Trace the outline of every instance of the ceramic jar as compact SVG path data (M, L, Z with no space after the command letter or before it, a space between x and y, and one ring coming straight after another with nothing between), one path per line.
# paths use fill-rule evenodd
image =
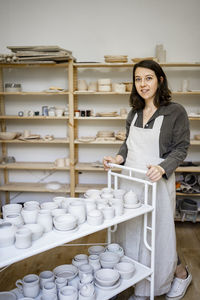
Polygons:
M14 213L20 213L22 208L22 205L17 203L16 204L12 203L11 204L7 204L3 206L2 205L3 217L4 219L6 215Z
M16 232L15 237L16 235L15 247L21 249L23 249L31 247L32 243L32 233L30 229L28 228L19 228Z
M27 206L29 207L25 207L21 210L21 214L23 218L25 224L33 224L37 222L38 213L39 211L38 207L34 206Z
M6 247L11 245L14 244L15 238L15 233L17 229L17 227L12 224L8 222L3 222L5 223L0 224L0 247Z
M94 271L94 272L100 269L101 269L101 267L99 255L93 254L94 255L90 255L89 258L89 263L92 267Z
M88 89L88 88L87 84L85 80L80 79L79 81L78 79L78 90L80 91L84 91Z
M53 226L53 222L51 214L51 210L41 209L38 214L37 223L42 225L44 228L44 232L48 232L52 230Z
M86 210L85 203L81 200L75 200L70 202L68 208L68 212L77 218L77 223L80 224L84 223L86 219Z

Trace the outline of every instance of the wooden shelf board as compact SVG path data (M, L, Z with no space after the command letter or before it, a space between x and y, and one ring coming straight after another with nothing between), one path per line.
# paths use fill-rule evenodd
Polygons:
M107 63L104 62L100 63L75 63L73 64L75 68L88 68L105 67L133 67L134 65L134 63ZM172 63L168 62L170 63L160 63L161 66L166 67L199 67L200 65L200 63L191 63L171 62Z
M11 96L9 95L18 96L44 96L42 95L47 96L64 95L69 95L69 92L0 92L0 95L5 96Z
M77 163L75 166L75 170L80 171L92 171L101 172L105 172L104 167L103 169L103 164L102 167L97 167L92 165L94 164L90 163ZM115 168L111 169L116 172L116 171L120 171L120 169Z
M184 167L183 165L182 167L178 167L176 170L176 172L200 172L200 166L186 166Z
M130 92L118 93L112 91L110 92L91 92L87 91L83 92L79 91L75 91L74 94L77 95L130 95Z
M10 182L10 183L0 186L0 191L17 192L40 192L59 193L66 193L70 192L70 189L68 184L62 184L61 188L55 190L46 188L46 184L48 183L37 183L19 182Z
M200 95L200 91L191 91L185 92L179 91L175 91L171 93L174 95Z
M79 120L126 120L126 117L116 116L118 117L74 117L74 119Z
M22 117L14 115L5 116L7 115L2 115L1 117L0 115L0 119L11 120L39 120L67 120L70 118L67 116L58 117L54 116L24 116Z
M72 65L76 68L95 68L100 67L104 68L109 67L107 68L114 67L132 67L135 65L132 63L104 63L98 62L100 63L75 63Z
M69 139L61 138L56 138L50 141L41 139L39 139L25 140L25 141L17 139L9 140L0 140L1 143L20 144L67 144L69 143Z
M69 167L56 167L54 163L46 162L15 162L17 163L0 164L0 169L5 169L28 170L55 170L55 171L69 170Z
M96 141L90 142L81 142L77 140L75 140L74 143L77 144L103 144L101 145L107 144L116 145L114 144L119 145L120 145L124 142L119 140L115 141L108 141L100 142Z
M75 193L84 193L89 189L101 189L107 187L107 185L105 184L80 184L76 185L75 189Z
M200 140L190 140L190 145L200 145Z
M2 63L0 64L0 68L16 68L33 67L51 67L56 68L54 67L58 68L65 67L67 68L68 67L68 63L50 63L46 62L42 63L33 62L29 63L31 62L27 63Z
M81 91L74 91L74 95L128 95L132 94L130 92L118 93L112 91L110 92L97 92ZM172 92L172 95L200 95L200 91L193 91L183 92L179 91L176 91Z
M193 197L197 197L195 196L200 197L200 193L184 193L176 192L177 197L178 196L191 197L192 196Z
M200 117L189 117L188 116L189 120L199 121L200 119Z

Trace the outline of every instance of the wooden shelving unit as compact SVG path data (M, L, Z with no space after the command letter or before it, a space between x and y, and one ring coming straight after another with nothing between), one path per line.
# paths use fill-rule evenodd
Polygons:
M26 97L26 101L30 102L34 101L34 97L47 97L62 96L66 97L66 104L68 104L69 98L72 98L73 88L70 84L70 79L72 76L71 71L73 62L69 60L69 63L63 63L59 64L53 63L45 63L37 64L39 63L0 64L0 113L1 131L6 131L7 121L11 122L12 121L32 121L37 122L38 120L43 121L50 121L54 122L59 121L65 121L64 126L68 126L71 118L70 115L73 115L73 109L71 112L70 110L72 106L69 107L69 116L56 117L46 116L22 116L6 114L6 97L9 97L9 101L14 101L15 103L22 100ZM4 92L4 69L10 69L11 71L16 68L27 69L31 72L32 69L48 68L48 72L52 72L56 68L63 68L67 70L68 76L68 90L60 91L33 91L11 92ZM10 182L9 177L9 171L13 170L54 171L61 171L70 173L70 167L56 167L54 163L50 162L16 162L14 163L0 164L0 168L3 173L4 182L0 187L0 191L6 193L6 202L9 203L9 192L30 192L35 193L39 192L46 193L61 193L63 194L70 193L70 184L62 184L60 189L56 190L48 189L46 186L47 183L39 182ZM69 137L56 138L49 140L41 137L40 139L32 139L22 140L18 139L8 140L0 140L2 147L2 156L7 156L9 145L14 144L25 145L50 145L66 145L67 149L73 140L73 135ZM69 136L72 131L69 130Z
M103 167L96 167L91 163L83 163L79 162L78 148L85 144L88 147L102 145L121 145L122 141L118 140L114 141L102 141L82 142L78 140L78 129L86 121L94 122L117 121L121 121L125 122L126 117L117 116L115 117L98 117L94 116L88 117L74 117L74 110L78 108L78 97L86 95L88 100L94 96L129 96L130 92L121 93L111 92L83 92L77 90L78 73L79 69L103 69L115 69L120 68L129 69L133 67L135 63L75 63L69 60L69 63L55 64L50 63L38 64L35 63L31 64L27 63L21 64L0 64L0 113L1 131L6 131L7 122L15 121L19 122L28 121L37 122L37 120L44 121L51 121L56 124L56 121L65 121L68 127L69 137L57 138L50 140L39 139L31 140L0 140L2 147L2 155L6 157L9 145L14 144L25 145L49 144L49 146L58 144L65 145L69 148L70 166L61 168L56 167L53 162L19 162L8 164L0 164L0 168L3 172L4 184L0 187L0 191L6 191L7 203L9 200L9 191L20 191L41 192L52 192L45 189L44 185L29 183L26 185L22 183L9 182L9 170L38 170L61 171L68 172L70 176L70 183L61 191L70 193L72 197L79 193L83 193L90 188L100 188L105 185L86 184L88 185L79 184L79 172L104 172ZM3 69L10 68L10 69L17 68L33 68L49 68L49 72L53 68L66 68L68 73L68 89L61 92L49 92L45 91L29 92L18 92L16 93L4 92ZM5 113L5 103L8 96L10 101L12 95L14 102L19 101L26 96L32 96L27 98L27 101L33 101L34 96L48 97L55 96L63 96L67 98L69 106L69 116L56 117L44 116L26 116L20 117L17 115L10 115ZM167 63L161 65L165 68L180 68L193 70L200 67L200 64L194 63ZM172 95L178 96L196 96L200 95L200 91L191 91L185 92L177 91L173 91ZM200 167L179 167L175 172L200 172ZM196 140L191 140L191 146L200 147L200 141ZM200 116L189 116L189 121L200 121Z
M27 192L34 192L55 193L69 193L70 191L69 185L65 184L61 184L61 187L58 189L51 189L46 187L46 184L48 183L38 183L20 182L10 182L1 186L0 187L0 191L11 192L22 192L20 191Z

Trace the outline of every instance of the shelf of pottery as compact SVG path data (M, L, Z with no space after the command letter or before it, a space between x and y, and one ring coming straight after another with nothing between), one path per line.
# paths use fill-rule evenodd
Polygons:
M23 192L32 195L39 193L45 195L58 194L65 195L69 193L73 196L84 192L91 187L101 188L105 186L105 173L102 166L102 156L107 155L115 155L125 137L125 122L127 114L130 108L128 102L131 89L132 67L139 59L135 58L129 63L126 57L121 57L117 61L116 57L105 57L105 63L74 63L70 60L68 64L43 64L38 65L20 64L0 64L0 89L1 111L0 118L1 126L0 141L2 145L2 155L0 167L3 173L3 183L0 187L0 191L6 193L6 200L8 204L10 194ZM200 119L199 102L200 91L196 89L200 64L196 63L163 63L162 65L167 73L172 91L174 100L183 104L187 110L191 126L191 143L189 159L193 161L199 161L198 155L200 142L199 137L199 123ZM195 172L200 172L197 167Z
M83 193L89 188L100 188L104 185L102 159L104 155L115 155L118 150L120 145L125 138L125 120L129 110L128 101L132 86L130 79L132 76L132 68L135 62L139 61L139 58L135 58L132 63L113 62L113 61L102 63L74 63L74 105L75 113L74 122L75 128L74 132L75 154L74 161L76 162L75 169L75 188L73 192L78 193ZM200 69L200 63L161 63L169 79L169 85L172 91L173 100L182 104L187 110L191 128L191 136L190 159L200 161L198 151L200 144L199 127L200 115L199 102L200 91L195 88L198 84L198 80ZM182 168L177 168L177 172L184 170L183 166ZM195 167L195 172L199 172L199 167ZM89 177L88 181L83 178ZM184 171L188 173L188 168ZM91 172L96 175L91 176ZM187 80L184 78L192 78Z
M117 224L124 222L136 217L144 215L144 226L146 234L150 229L151 241L149 245L144 236L144 244L148 247L152 256L154 257L155 229L155 214L154 212L156 184L141 179L135 178L130 174L125 176L110 170L108 180L108 187L101 190L87 190L83 198L75 198L55 197L52 202L47 202L40 204L36 201L27 201L23 206L20 204L8 204L3 206L3 221L1 218L0 231L0 268L5 268L14 263L29 257L107 228L110 233L108 236L108 243L106 247L99 245L90 246L88 250L89 256L85 254L78 254L72 259L72 263L58 266L52 270L41 272L39 276L35 274L27 275L21 280L17 280L16 284L17 289L12 290L19 300L22 296L32 297L38 299L49 292L59 294L59 299L64 299L61 294L75 294L73 299L99 299L99 300L108 299L126 289L136 283L146 278L151 282L151 299L153 300L153 278L154 270L153 263L148 267L125 256L124 250L119 244L111 242L111 232L117 231ZM133 191L126 192L126 191L118 188L117 179L121 176L128 180L139 181L144 187L144 199L139 199ZM27 285L29 281L35 281L34 288ZM152 226L147 224L147 216L151 218ZM152 202L148 198L148 190L151 190ZM115 189L110 188L113 180L115 181Z
M0 97L1 105L0 120L1 124L0 141L2 145L2 154L0 167L3 172L4 182L0 187L0 191L6 192L6 202L9 203L9 196L10 192L15 193L23 192L32 193L53 193L55 192L65 194L70 192L70 167L69 162L70 144L70 133L71 129L68 125L73 115L70 111L73 99L71 92L70 94L71 84L69 78L72 78L72 60L68 63L54 64L23 64L0 64ZM55 179L57 175L60 180Z

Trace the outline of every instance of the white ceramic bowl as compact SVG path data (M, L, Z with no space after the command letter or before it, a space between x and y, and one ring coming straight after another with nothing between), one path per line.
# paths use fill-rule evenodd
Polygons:
M58 208L58 204L55 202L45 202L40 205L42 209L52 210Z
M56 190L61 188L61 184L57 182L51 182L47 183L45 187L47 188L45 189Z
M17 298L17 297L14 293L10 292L0 292L0 300L16 300Z
M96 189L90 189L85 192L85 196L86 198L90 198L94 197L97 198L95 197L100 197L101 191Z
M15 138L17 134L17 132L0 132L0 139L5 140L11 140Z
M97 283L102 286L112 286L119 280L120 276L119 272L116 270L112 269L108 269L104 268L106 269L101 269L97 271L96 271L94 276Z
M39 202L35 201L28 201L24 203L24 207L27 208L27 207L36 208L40 208L40 206Z
M7 214L5 218L4 218L6 222L12 223L12 224L17 226L18 227L22 226L24 223L23 219L20 213L10 213L12 214Z
M54 217L68 213L66 212L68 211L64 208L55 208L57 209L52 209L51 212L52 217Z
M12 213L20 213L22 209L22 205L18 203L10 203L12 204L7 204L2 206L3 215L4 219L6 215Z
M29 228L31 230L32 234L32 241L39 239L43 234L44 232L44 227L40 224L25 224L24 226L25 228Z
M103 213L99 210L92 210L88 212L87 219L88 224L89 224L93 226L97 226L102 224L103 222Z
M101 78L103 79L98 79L98 85L110 85L111 83L111 79L109 78Z
M71 230L75 228L77 224L77 220L76 217L70 214L62 214L64 215L60 215L53 218L53 223L56 229L59 230Z
M105 252L100 254L100 262L102 267L105 268L112 268L120 261L120 257L117 253L109 252Z
M129 262L120 262L114 266L114 269L118 271L122 279L130 279L133 275L135 271L135 267L133 263Z
M60 209L62 206L62 202L67 200L69 198L61 196L58 196L53 198L53 202L54 202L59 205L58 206Z
M105 247L100 245L95 245L88 248L89 255L90 254L91 255L99 255L105 251Z
M75 266L71 264L65 264L63 265L57 266L57 267L53 269L53 272L56 278L61 278L59 277L65 278L69 280L70 280L74 278L75 278L78 273L78 268Z

